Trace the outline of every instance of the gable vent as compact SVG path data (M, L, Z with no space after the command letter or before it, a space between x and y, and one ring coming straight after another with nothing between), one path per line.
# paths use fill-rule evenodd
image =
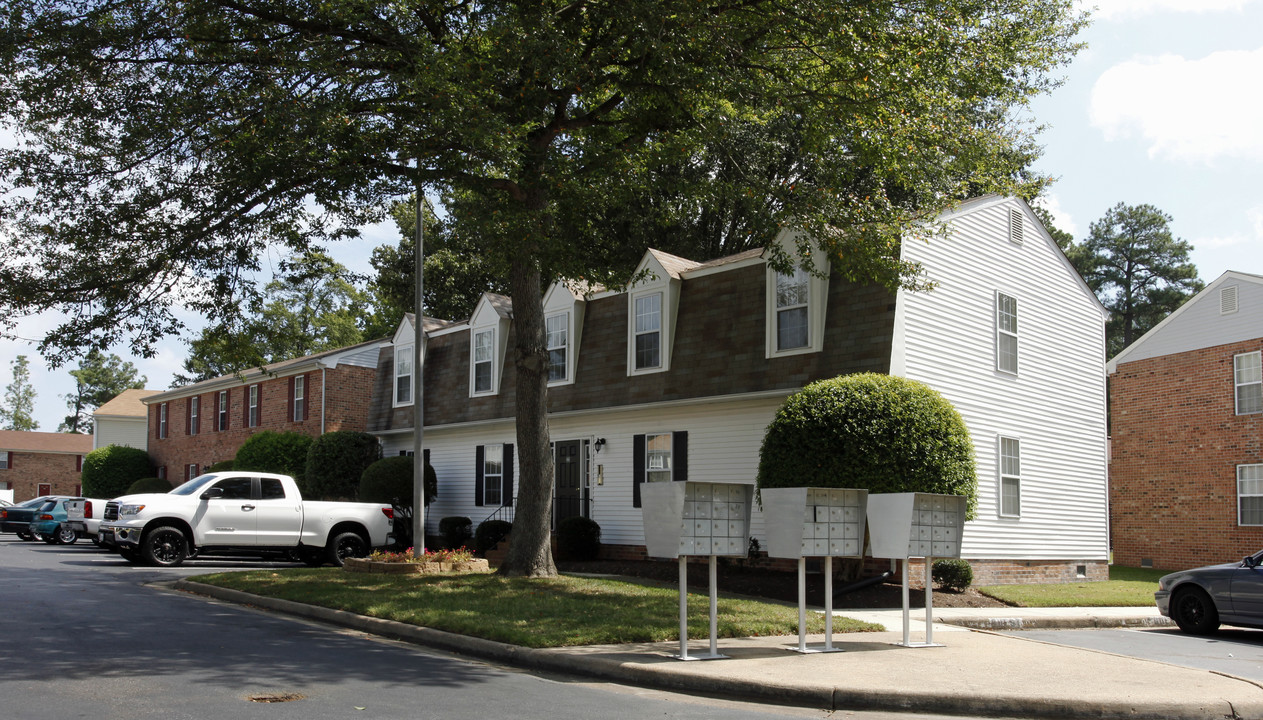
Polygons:
M1024 221L1023 214L1019 209L1010 209L1009 218L1009 238L1011 242L1022 245L1024 232L1023 221Z
M1239 308L1238 301L1238 286L1235 285L1222 288L1220 294L1221 314L1229 314L1237 312Z

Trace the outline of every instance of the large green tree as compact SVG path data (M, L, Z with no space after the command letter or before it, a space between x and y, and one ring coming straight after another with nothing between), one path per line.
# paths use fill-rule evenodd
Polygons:
M312 251L283 262L276 277L266 285L254 311L248 313L236 324L225 323L207 327L190 344L190 352L184 363L184 372L174 375L172 387L239 372L255 367L361 343L365 338L368 302L366 294L356 285L359 279L323 251Z
M80 433L91 432L93 411L126 390L143 388L148 378L139 374L133 363L123 361L119 356L112 354L108 355L93 347L80 361L77 369L68 371L75 383L73 392L63 396L70 411L58 428L59 432Z
M29 359L24 355L19 355L12 361L12 378L4 393L3 402L0 406L0 429L20 431L33 431L38 429L38 423L32 416L36 393L30 381Z
M1150 204L1130 205L1118 203L1090 226L1089 236L1078 249L1085 280L1112 314L1107 324L1107 356L1113 357L1158 323L1204 287L1189 256L1191 244L1174 236L1169 226L1172 217Z
M745 0L623 0L619 2L402 0L390 4L343 0L191 0L178 4L145 0L12 0L0 21L0 104L25 144L0 156L1 188L34 187L38 192L0 193L0 215L14 240L0 251L0 321L47 309L78 308L41 345L54 359L78 345L128 339L141 351L179 326L176 303L220 320L240 314L243 272L257 270L262 248L277 241L298 250L382 217L388 202L420 189L442 195L480 252L503 269L514 304L519 497L512 545L502 570L509 574L551 574L547 519L553 498L541 289L557 276L612 283L629 233L655 233L699 208L724 208L750 196L750 243L771 246L776 231L794 228L821 244L836 270L849 279L916 285L916 270L897 259L901 234L968 195L980 192L1033 192L1025 166L1038 149L1030 127L1015 110L1057 82L1050 74L1071 57L1081 22L1070 0ZM738 128L786 127L780 152L794 160L791 173L678 173L702 162L706 148L731 144Z

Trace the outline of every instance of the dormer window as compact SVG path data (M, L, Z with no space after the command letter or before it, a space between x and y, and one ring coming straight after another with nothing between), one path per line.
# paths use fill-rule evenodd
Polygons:
M776 348L778 352L809 347L809 289L810 273L799 267L792 275L777 273L776 286Z
M569 321L570 313L566 312L547 316L545 320L546 344L546 349L548 353L548 379L550 383L568 381L569 327Z
M414 353L412 345L401 347L396 350L395 375L395 392L394 405L396 406L412 404L413 357Z
M495 329L489 329L473 333L473 394L490 394L493 389L494 350L495 346Z
M634 298L634 346L633 367L636 371L662 368L661 354L662 308L662 295L659 291Z
M803 259L800 254L801 250L788 234L778 240L784 253L796 261L793 270L787 273L776 271L769 262L766 272L766 313L765 317L766 357L770 358L822 351L823 347L826 299L828 292L828 263L822 263L823 254L813 248L810 257ZM812 265L821 265L822 277L813 272Z
M561 280L554 282L545 293L543 304L545 323L545 343L548 356L548 382L550 386L571 384L575 381L585 305L583 291L592 289L585 284Z

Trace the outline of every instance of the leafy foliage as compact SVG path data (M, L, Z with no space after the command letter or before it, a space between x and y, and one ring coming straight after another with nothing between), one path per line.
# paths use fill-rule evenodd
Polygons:
M465 546L472 536L472 521L469 517L457 516L449 516L441 519L439 523L439 531L447 548L459 548Z
M760 452L757 480L759 488L788 487L840 487L866 489L873 493L918 492L966 495L971 518L976 506L977 482L972 443L963 419L947 400L923 383L894 376L864 373L815 382L787 398L768 427Z
M301 485L304 481L307 455L313 441L311 437L297 432L264 430L254 434L245 441L238 450L233 463L233 470L269 472L290 475Z
M381 447L376 437L363 432L338 431L322 434L312 442L307 454L301 490L305 498L315 500L354 499L359 491L362 476L366 469L381 458Z
M231 458L227 460L223 460L212 464L206 467L205 471L208 473L213 472L229 471L233 469L234 462Z
M82 492L87 497L111 499L125 494L133 483L143 478L153 477L154 467L148 454L143 450L126 446L109 445L92 451L84 457L81 475ZM167 489L171 489L169 482Z
M34 401L36 394L30 380L29 361L26 355L17 355L12 364L12 380L6 388L2 405L0 405L0 429L16 431L33 431L38 429L38 422L32 417Z
M477 526L474 537L476 554L482 555L510 535L514 524L506 520L485 520Z
M407 456L389 456L372 463L363 472L359 485L359 498L360 502L391 503L397 498L400 505L412 506L415 498L414 489L414 458ZM424 490L427 507L438 496L437 476L432 466L427 463L425 467Z
M932 580L940 586L945 589L957 592L961 592L969 588L973 582L973 573L971 565L965 560L958 558L948 558L934 561L931 567Z
M169 481L155 477L147 477L138 479L129 486L124 494L130 495L135 494L160 493L168 493L173 487Z
M557 539L559 559L578 561L589 561L598 559L600 551L600 542L601 532L599 524L589 518L578 516L572 516L558 523L557 530Z
M64 396L71 412L60 425L59 431L75 433L90 431L92 427L92 412L127 389L142 389L147 377L138 375L134 365L113 354L106 355L94 347L80 360L78 369L69 371L75 382L75 392Z
M1188 242L1174 237L1169 227L1172 218L1153 205L1143 204L1134 206L1118 203L1090 227L1089 236L1082 246L1085 267L1084 278L1111 314L1107 327L1107 356L1113 357L1158 323L1204 287L1189 256L1192 247Z

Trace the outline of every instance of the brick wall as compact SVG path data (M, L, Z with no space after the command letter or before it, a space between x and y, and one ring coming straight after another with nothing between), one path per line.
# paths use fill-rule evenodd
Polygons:
M81 459L80 455L65 453L48 453L13 451L11 455L12 463L9 469L0 470L0 482L7 482L14 493L14 502L21 502L39 496L39 483L47 483L51 485L51 495L77 495L79 491Z
M1263 462L1263 414L1235 415L1233 355L1263 349L1262 338L1254 340L1122 364L1110 378L1111 437L1110 484L1111 537L1115 563L1127 566L1151 565L1156 568L1174 570L1230 561L1263 548L1263 527L1240 527L1237 523L1236 465Z
M168 433L165 439L157 437L159 403L149 406L149 453L156 466L165 466L168 479L177 485L183 480L187 464L197 464L200 472L213 463L233 459L241 445L253 434L265 430L298 432L314 437L321 435L321 413L324 400L324 431L365 431L376 368L341 366L305 373L306 420L293 421L290 400L292 376L266 379L260 382L259 421L257 427L246 427L246 412L250 383L228 389L227 430L216 429L218 391L201 393L197 434L189 434L189 404L186 396L168 401Z

